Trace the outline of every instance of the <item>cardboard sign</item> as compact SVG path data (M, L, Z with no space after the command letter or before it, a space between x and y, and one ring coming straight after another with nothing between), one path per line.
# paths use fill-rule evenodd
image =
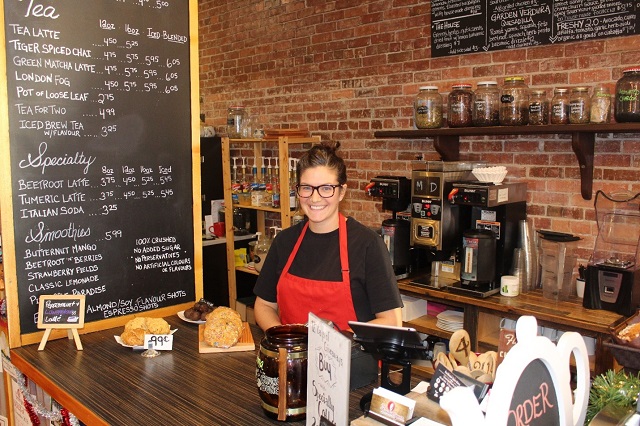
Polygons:
M82 346L80 340L77 329L84 327L85 310L85 295L41 295L39 299L39 304L37 326L40 329L46 329L38 350L43 350L45 346L52 329L68 329L68 337L74 339L78 350L82 350Z
M351 362L351 340L318 317L309 312L308 331L308 362L306 420L306 425L344 425L348 424L349 406L349 386Z

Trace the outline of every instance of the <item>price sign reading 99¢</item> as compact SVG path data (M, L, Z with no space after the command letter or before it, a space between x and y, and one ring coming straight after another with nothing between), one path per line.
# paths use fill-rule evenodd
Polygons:
M173 334L158 335L152 334L145 334L144 341L144 348L148 349L163 350L172 350L173 338Z

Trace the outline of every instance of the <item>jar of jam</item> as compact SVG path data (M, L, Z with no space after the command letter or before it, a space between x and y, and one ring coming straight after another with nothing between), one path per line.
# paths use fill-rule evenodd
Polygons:
M597 85L594 89L591 99L590 122L593 123L607 123L610 121L611 101L611 96L607 87L603 85Z
M509 126L524 125L528 124L529 100L529 91L523 77L518 76L506 77L501 92L500 103L499 120L501 125Z
M442 126L443 109L443 100L438 90L437 86L421 86L418 93L415 98L414 103L414 121L417 129L423 129L438 128Z
M634 67L623 70L623 76L617 81L616 88L614 110L614 115L617 122L636 122L640 121L640 67Z
M551 124L567 124L569 119L569 109L570 105L569 102L568 89L564 88L556 88L554 91L554 95L551 102L550 116L550 120Z
M541 125L548 124L549 120L549 102L547 98L545 90L537 89L531 91L531 94L529 102L529 110L528 123L531 125Z
M477 83L477 87L472 99L472 122L474 126L490 126L499 125L500 91L498 88L498 83L495 81L482 81Z
M448 96L448 110L447 123L449 127L466 127L472 125L472 103L473 93L471 84L462 83L464 84L457 84L452 86L452 89Z
M569 117L569 123L574 124L582 124L589 123L590 117L590 104L589 89L588 87L580 86L572 89L572 93L570 98Z

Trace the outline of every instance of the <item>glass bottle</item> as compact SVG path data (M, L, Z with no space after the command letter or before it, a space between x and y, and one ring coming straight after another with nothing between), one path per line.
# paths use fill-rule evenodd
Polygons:
M452 89L448 96L448 111L447 122L449 127L466 127L472 125L472 102L473 92L471 89L471 84L462 83L464 84L457 84L452 86Z
M591 100L590 123L607 123L610 121L611 101L611 96L607 87L603 85L598 85L594 88Z
M490 126L499 125L500 91L498 88L498 83L495 81L482 81L477 83L477 88L473 95L472 106L472 121L474 126Z
M417 129L422 129L439 128L442 124L442 117L443 113L442 109L443 105L443 101L442 97L438 92L437 86L421 86L418 93L415 98L414 103L414 121Z
M524 125L528 124L529 100L529 91L523 77L519 76L506 77L501 91L500 102L499 120L501 125L509 126Z
M569 116L569 104L568 89L564 88L556 88L554 91L554 95L551 102L550 116L550 120L551 124L567 124Z
M237 105L228 107L227 116L227 134L229 138L242 138L243 125L246 115L244 107L240 105Z
M634 67L623 70L623 76L617 81L616 88L614 110L615 118L617 122L636 122L640 121L640 67Z
M569 117L569 123L574 124L584 124L589 123L590 117L590 105L589 88L584 86L583 86L573 88L570 100Z
M531 94L529 102L529 112L528 123L531 125L541 125L548 124L549 120L549 102L546 96L546 91L541 89L531 90Z

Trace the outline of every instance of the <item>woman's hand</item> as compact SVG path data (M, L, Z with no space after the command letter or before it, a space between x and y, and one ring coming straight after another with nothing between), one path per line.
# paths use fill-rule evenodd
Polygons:
M277 303L269 302L257 296L254 306L254 314L256 322L260 327L264 331L274 326L280 325L282 324L278 314L278 307Z

